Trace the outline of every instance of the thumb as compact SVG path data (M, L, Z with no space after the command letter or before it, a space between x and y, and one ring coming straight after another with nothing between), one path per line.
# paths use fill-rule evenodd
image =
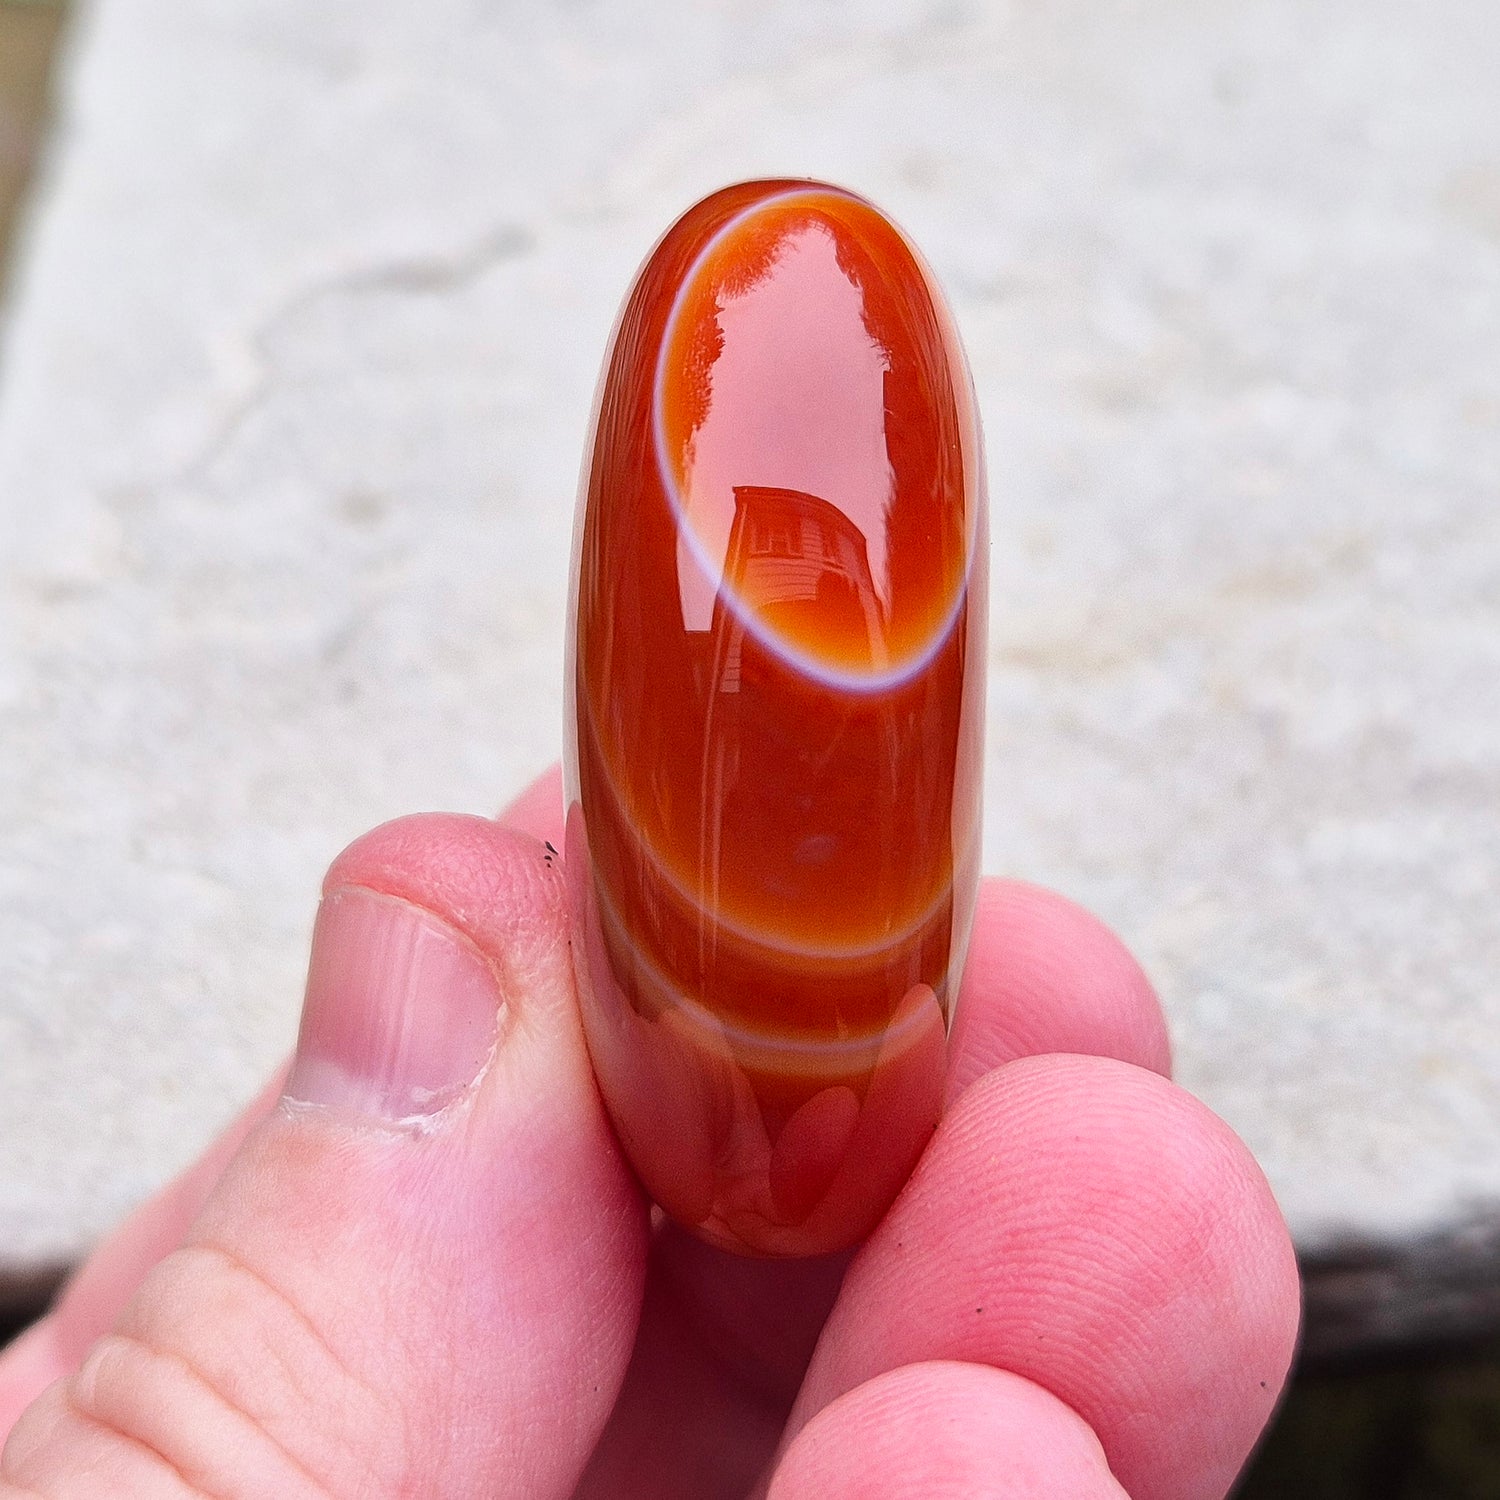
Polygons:
M644 1268L647 1215L597 1100L577 1018L557 861L533 839L477 817L429 816L389 823L352 845L329 870L317 924L298 1050L281 1104L252 1131L181 1246L154 1267L110 1334L20 1419L5 1450L0 1480L43 1495L567 1496L614 1402L634 1336Z

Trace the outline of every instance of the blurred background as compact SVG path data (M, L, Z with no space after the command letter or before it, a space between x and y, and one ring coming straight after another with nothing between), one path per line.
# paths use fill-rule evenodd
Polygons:
M1308 1280L1304 1349L1295 1388L1241 1491L1245 1496L1500 1497L1500 11L1491 0L1119 0L1000 3L343 3L0 0L0 1318L20 1327L99 1232L196 1153L291 1043L316 886L330 856L371 823L419 807L491 812L558 753L571 501L598 359L633 268L675 213L725 180L776 173L829 177L871 195L904 223L937 268L968 344L987 430L994 515L986 868L1053 884L1103 914L1138 952L1166 1001L1182 1078L1250 1141L1287 1211Z

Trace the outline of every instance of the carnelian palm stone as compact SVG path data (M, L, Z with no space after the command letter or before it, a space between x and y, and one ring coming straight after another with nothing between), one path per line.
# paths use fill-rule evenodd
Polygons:
M718 1245L762 1255L832 1252L866 1236L907 1178L941 1113L947 1033L973 911L977 876L986 630L986 497L979 430L965 358L942 296L913 246L883 213L849 191L806 181L758 181L720 190L678 219L645 262L626 301L607 357L580 499L569 679L567 856L574 951L590 1053L614 1125L643 1182L665 1211Z

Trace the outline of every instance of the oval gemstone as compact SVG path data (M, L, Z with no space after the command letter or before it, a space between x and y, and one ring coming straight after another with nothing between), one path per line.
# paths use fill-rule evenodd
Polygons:
M673 225L637 274L608 351L580 497L568 682L567 861L575 958L588 1043L607 1108L641 1179L664 1210L720 1246L786 1256L833 1251L867 1235L905 1180L937 1122L943 1095L947 1027L957 992L977 884L986 635L987 520L980 436L967 366L944 300L912 244L877 208L847 190L778 180L730 186L699 203Z

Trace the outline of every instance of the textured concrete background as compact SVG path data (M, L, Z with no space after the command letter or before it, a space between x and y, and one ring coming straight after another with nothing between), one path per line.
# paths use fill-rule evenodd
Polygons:
M1193 0L1025 5L523 5L97 0L76 34L61 131L5 325L0 402L0 1265L12 1277L70 1256L195 1150L291 1042L316 883L333 852L372 821L420 807L491 810L558 752L568 534L581 439L607 329L637 261L676 211L723 180L769 172L831 176L885 203L929 252L967 336L987 426L995 511L987 867L1055 884L1105 914L1135 946L1167 999L1184 1080L1228 1118L1262 1156L1305 1253L1340 1265L1355 1329L1391 1313L1392 1285L1440 1323L1500 1310L1500 246L1500 20L1490 0Z

